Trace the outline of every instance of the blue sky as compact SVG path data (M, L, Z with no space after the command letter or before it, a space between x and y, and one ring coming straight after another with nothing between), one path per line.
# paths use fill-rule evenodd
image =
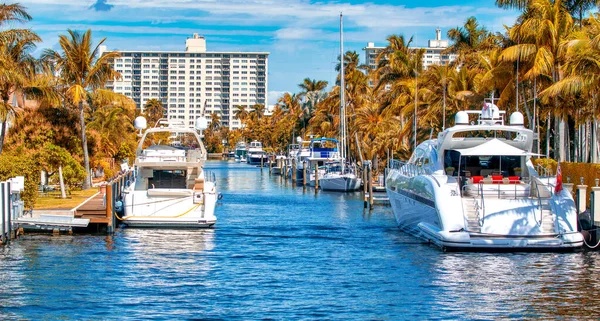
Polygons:
M468 17L474 16L490 30L498 31L503 29L503 24L513 24L518 12L496 8L492 0L484 1L460 0L412 1L374 0L368 1L352 0L323 0L317 1L295 0L20 0L34 18L28 25L44 39L39 48L57 48L58 34L64 34L68 28L79 30L92 29L96 41L106 36L108 49L137 50L185 50L185 38L196 32L206 37L208 50L265 51L270 52L269 63L269 104L275 103L274 99L286 91L298 92L297 86L306 77L332 82L336 75L334 68L339 50L339 13L344 12L344 27L345 49L358 51L363 62L362 48L370 41L383 47L387 35L396 34L416 37L416 45L425 46L428 39L434 38L437 26L442 29L443 39L448 29L462 25Z

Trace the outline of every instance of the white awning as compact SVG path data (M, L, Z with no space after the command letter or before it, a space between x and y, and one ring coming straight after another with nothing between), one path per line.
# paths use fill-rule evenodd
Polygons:
M514 147L495 138L478 146L462 149L455 149L463 156L476 156L474 155L483 156L534 156L539 154L533 153Z

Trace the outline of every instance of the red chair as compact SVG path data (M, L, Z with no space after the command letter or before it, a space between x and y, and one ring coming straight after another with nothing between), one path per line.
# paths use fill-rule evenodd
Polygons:
M482 182L483 178L483 176L472 176L471 178L474 184L478 184L478 183Z
M512 184L518 184L520 180L520 177L518 176L509 176L508 179L509 179L509 183Z
M492 175L492 180L494 184L499 184L503 183L503 176L501 175Z

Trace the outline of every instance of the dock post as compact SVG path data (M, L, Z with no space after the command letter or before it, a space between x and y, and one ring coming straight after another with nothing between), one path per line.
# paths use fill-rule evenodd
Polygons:
M595 240L598 240L599 233L594 229L600 227L600 200L600 186L598 186L600 180L597 177L595 180L596 186L592 187L590 208L591 210L591 218L594 231L593 234Z
M273 174L272 173L273 161L271 156L269 156L269 175ZM261 159L261 168L262 166L262 157Z
M283 159L283 164L281 168L281 175L285 176L284 177L284 180L287 181L288 179L287 173L286 173L288 162L287 158Z
M292 182L295 183L296 183L297 179L297 175L296 170L297 170L296 165L296 159L294 158L292 158L292 164L291 168L292 172L290 173L292 178ZM287 167L286 170L287 171ZM286 173L287 176L287 172Z
M13 236L12 217L13 213L12 202L12 196L11 183L9 180L6 184L7 194L7 205L8 212L7 221L8 231L7 240L9 243Z
M368 205L367 197L368 185L368 177L367 175L368 161L363 161L362 165L362 169L363 189L363 194L364 208L366 209Z
M587 206L586 201L587 201L586 197L587 185L583 185L583 178L582 176L581 181L582 184L576 186L577 190L577 206L578 214L582 213L586 210Z
M369 163L367 175L368 180L368 184L369 202L369 209L372 210L373 206L373 197L372 170L371 164Z
M319 188L319 180L318 171L319 167L318 166L318 162L315 167L315 193Z
M106 202L106 215L108 219L107 228L107 233L112 233L114 232L113 227L113 202L114 204L113 190L114 182L112 182L106 185L106 197L105 195Z
M264 163L264 158L263 156L265 155L261 155L260 165L261 171L261 172L263 171Z
M306 186L307 168L307 167L309 163L306 161L304 161L303 164L304 164L303 169L303 186Z
M6 206L5 187L5 183L1 181L0 186L1 206L2 206L1 210L2 220L2 225L0 238L0 242L1 244L5 244L6 237L5 239L6 233L5 229L6 223Z

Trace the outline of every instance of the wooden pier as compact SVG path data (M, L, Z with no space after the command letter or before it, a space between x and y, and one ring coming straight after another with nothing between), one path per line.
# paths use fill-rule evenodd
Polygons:
M60 233L61 231L72 232L73 228L95 228L96 231L105 231L108 233L113 233L118 222L115 213L116 204L121 198L121 193L133 178L133 172L129 171L112 179L108 182L98 186L99 191L71 210L57 209L36 210L29 216L22 216L14 220L15 227L24 230L32 230L36 231L51 230L55 233Z

